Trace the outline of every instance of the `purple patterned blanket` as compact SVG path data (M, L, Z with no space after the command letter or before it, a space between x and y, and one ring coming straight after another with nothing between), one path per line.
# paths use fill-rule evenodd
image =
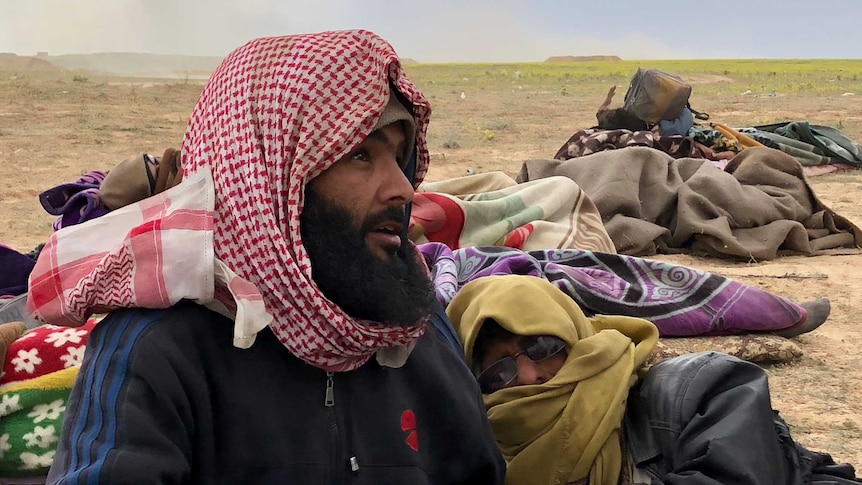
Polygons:
M526 252L504 247L475 247L453 250L440 243L428 243L419 246L431 268L438 299L445 307L464 284L476 278L494 274L521 274L545 278L572 297L587 314L608 314L640 317L654 322L663 337L730 335L755 332L769 332L791 327L806 317L806 310L789 300L710 272L642 258L580 250L550 250Z

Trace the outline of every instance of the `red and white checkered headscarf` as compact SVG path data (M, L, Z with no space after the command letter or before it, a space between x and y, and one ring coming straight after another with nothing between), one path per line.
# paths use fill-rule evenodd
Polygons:
M425 139L430 113L429 103L406 77L390 44L371 32L357 30L255 39L228 55L209 79L193 112L183 142L184 181L173 189L102 217L126 218L110 224L111 228L130 225L118 248L109 248L97 255L64 253L60 243L69 237L59 230L48 242L31 277L29 306L34 315L57 324L75 324L93 310L135 306L166 307L183 298L222 301L237 317L236 346L249 346L255 332L269 321L272 331L292 353L309 364L328 370L345 371L359 367L381 349L409 349L422 333L425 325L407 328L353 319L324 296L312 280L309 257L301 242L299 220L306 183L341 158L371 133L390 96L390 84L411 104L416 124L416 188L426 174L429 160ZM184 245L213 247L214 263L204 258L194 263ZM155 252L158 263L148 265L142 277L138 255ZM99 288L107 282L124 290L108 294ZM104 245L105 236L89 238L91 254L93 244ZM216 283L215 290L193 287ZM181 250L185 259L171 257Z

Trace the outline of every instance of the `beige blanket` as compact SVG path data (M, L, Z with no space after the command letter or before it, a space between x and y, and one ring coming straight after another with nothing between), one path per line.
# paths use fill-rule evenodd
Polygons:
M475 246L506 246L526 251L552 249L582 249L614 254L614 245L603 226L601 215L591 201L576 184L566 177L547 177L540 180L518 184L514 179L501 172L490 172L435 182L425 182L414 197L409 230L410 239L417 243L440 242L453 249Z
M690 252L749 260L768 260L785 253L819 254L834 248L858 248L862 239L862 232L847 219L833 212L815 197L802 172L802 168L795 159L777 150L758 147L748 149L735 156L723 171L715 168L709 160L687 158L675 159L660 151L644 147L633 147L598 153L568 160L531 160L524 163L517 180L523 182L554 176L565 176L576 182L594 202L619 253L633 255L649 255L658 252Z

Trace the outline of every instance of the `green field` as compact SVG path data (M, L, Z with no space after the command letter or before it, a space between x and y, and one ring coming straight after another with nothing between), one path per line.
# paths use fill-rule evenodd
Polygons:
M700 88L706 95L727 90L755 91L838 93L862 91L862 60L794 60L754 59L749 60L687 60L560 62L497 64L418 64L405 67L412 78L420 84L432 82L446 86L461 86L466 78L487 87L505 87L514 84L558 87L573 95L583 93L593 85L600 83L626 85L631 76L639 67L660 69L686 77L702 78L708 77Z

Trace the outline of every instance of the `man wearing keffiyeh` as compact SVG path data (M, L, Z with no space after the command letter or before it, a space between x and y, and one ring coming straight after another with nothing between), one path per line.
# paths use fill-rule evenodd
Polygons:
M404 73L390 44L368 31L343 31L257 39L230 53L208 81L193 112L183 142L183 181L176 187L88 223L57 232L47 244L31 276L28 305L33 315L51 323L76 326L94 312L113 311L91 333L80 375L71 398L48 483L502 483L504 465L491 435L478 389L468 369L429 320L435 300L425 264L405 233L413 192L426 174L429 159L425 138L431 106Z

